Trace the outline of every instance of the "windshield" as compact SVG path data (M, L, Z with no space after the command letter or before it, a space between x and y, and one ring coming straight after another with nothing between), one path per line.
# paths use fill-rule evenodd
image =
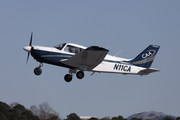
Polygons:
M62 44L54 46L56 48L60 50L62 50L62 48L67 44L63 43L65 44Z

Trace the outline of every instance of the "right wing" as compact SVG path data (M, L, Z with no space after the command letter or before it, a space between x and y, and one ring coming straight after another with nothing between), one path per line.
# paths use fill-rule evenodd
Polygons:
M78 68L82 70L91 70L101 63L102 62L109 51L109 50L99 47L95 46L90 46L92 47L89 47L83 51L73 56L67 60L61 61L61 62L70 66L72 66Z

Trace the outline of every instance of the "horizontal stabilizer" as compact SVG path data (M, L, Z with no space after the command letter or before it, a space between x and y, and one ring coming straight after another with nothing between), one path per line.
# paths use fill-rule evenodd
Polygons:
M150 68L145 69L138 72L140 73L137 74L142 75L148 75L150 73L157 72L161 70Z

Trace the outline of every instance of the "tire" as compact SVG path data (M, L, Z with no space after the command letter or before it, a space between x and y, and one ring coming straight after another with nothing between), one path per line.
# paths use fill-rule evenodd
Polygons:
M38 67L37 66L34 70L34 74L38 76L39 75L41 75L42 71L42 69Z
M64 77L64 80L67 82L71 82L72 80L72 76L70 74L66 74Z
M79 71L76 73L76 77L79 79L82 79L84 76L84 72L83 71Z

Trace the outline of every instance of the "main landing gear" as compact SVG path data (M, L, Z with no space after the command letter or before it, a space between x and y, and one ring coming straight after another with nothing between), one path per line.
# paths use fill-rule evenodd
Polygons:
M39 75L42 73L42 69L41 68L43 65L43 63L40 63L39 67L36 67L34 70L34 74L38 76Z
M79 71L76 73L76 77L79 79L82 79L84 76L84 72L83 71Z
M71 82L72 80L72 76L74 75L70 74L66 74L64 77L64 80L67 82Z
M67 74L64 76L64 80L67 82L71 82L72 81L73 73L69 73L71 74ZM76 73L76 77L79 79L82 79L84 76L84 72L83 71L79 71Z

